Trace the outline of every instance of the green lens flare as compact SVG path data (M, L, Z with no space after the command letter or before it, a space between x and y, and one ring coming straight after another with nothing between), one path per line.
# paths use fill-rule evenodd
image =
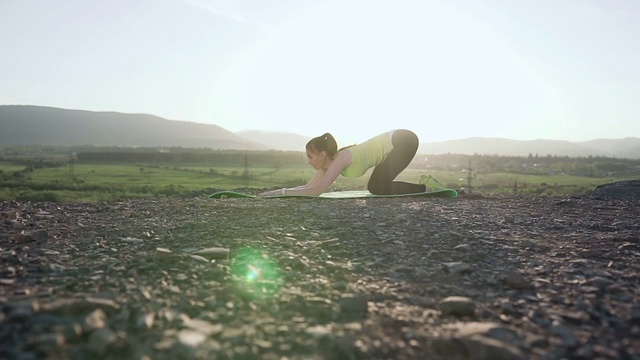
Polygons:
M240 291L254 298L265 298L272 297L279 292L281 284L281 270L276 262L265 253L259 250L251 248L243 248L232 254L231 273L234 284Z
M253 282L260 278L262 274L262 269L252 265L247 265L247 273L245 277L247 282Z

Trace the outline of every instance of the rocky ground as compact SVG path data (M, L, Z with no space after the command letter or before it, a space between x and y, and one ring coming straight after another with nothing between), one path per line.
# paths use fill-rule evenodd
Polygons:
M580 197L498 197L468 195L453 199L400 198L327 200L313 199L208 199L205 194L96 204L0 203L0 359L478 359L640 359L640 181L606 185Z

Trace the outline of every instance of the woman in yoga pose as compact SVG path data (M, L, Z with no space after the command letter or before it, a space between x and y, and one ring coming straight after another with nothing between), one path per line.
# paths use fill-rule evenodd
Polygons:
M419 143L417 136L409 130L399 129L383 133L363 143L339 149L336 141L332 135L328 133L311 139L306 146L306 154L308 163L316 169L316 173L308 183L301 186L264 192L260 196L287 195L320 195L341 175L348 177L358 177L364 175L369 168L374 167L366 189L374 195L393 195L418 193L429 191L441 190L445 187L432 177L422 175L417 184L394 180L409 165L417 151Z

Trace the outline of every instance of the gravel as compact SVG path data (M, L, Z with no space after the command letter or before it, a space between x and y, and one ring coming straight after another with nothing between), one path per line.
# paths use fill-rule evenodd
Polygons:
M456 199L428 199L406 198L323 200L311 199L208 199L204 192L184 196L90 204L71 204L0 202L0 359L493 359L640 359L640 180L604 185L580 197L544 197L467 195Z

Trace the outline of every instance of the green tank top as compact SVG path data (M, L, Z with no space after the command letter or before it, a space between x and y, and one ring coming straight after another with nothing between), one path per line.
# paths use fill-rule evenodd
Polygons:
M391 141L391 133L387 132L375 137L360 144L355 145L342 151L350 151L352 155L352 160L351 165L344 169L340 174L346 177L361 177L370 168L378 165L385 160L389 152L393 149L393 145Z

